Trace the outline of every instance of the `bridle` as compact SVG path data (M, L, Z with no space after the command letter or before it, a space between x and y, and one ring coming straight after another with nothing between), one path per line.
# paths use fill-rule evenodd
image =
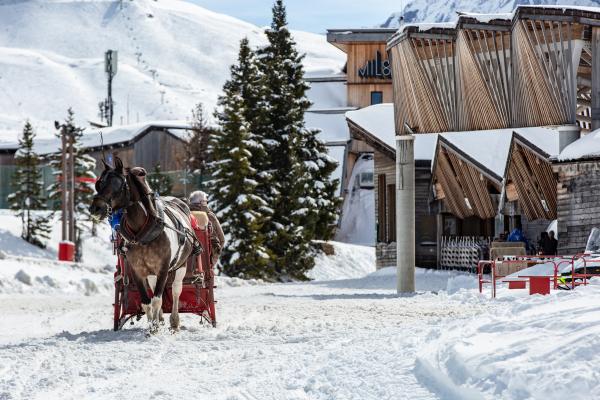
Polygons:
M120 174L109 171L106 175L101 177L95 184L96 194L93 198L93 201L98 199L104 202L107 206L108 211L108 215L112 215L116 211L120 210L125 209L129 206L131 202L130 197L131 199L130 192L126 177ZM119 188L115 193L118 195L110 197L101 194L110 183L110 179L106 179L111 175L121 180L121 184ZM113 210L111 202L112 203L113 198L125 194L126 203L125 205L115 210Z

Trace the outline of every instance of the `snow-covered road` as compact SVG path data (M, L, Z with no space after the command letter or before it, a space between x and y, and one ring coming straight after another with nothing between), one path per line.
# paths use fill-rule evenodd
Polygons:
M173 336L166 331L149 338L145 337L141 321L121 332L111 332L111 297L107 294L86 297L73 295L35 296L21 294L0 296L0 310L3 322L0 331L0 399L62 399L127 398L133 396L152 399L188 398L219 399L429 399L437 397L420 384L414 375L415 357L420 346L450 320L467 318L482 311L482 306L467 307L445 295L424 294L398 299L391 290L375 290L363 283L363 288L356 288L357 280L302 284L225 287L217 291L219 328L198 325L198 318L186 315L183 319L184 330Z

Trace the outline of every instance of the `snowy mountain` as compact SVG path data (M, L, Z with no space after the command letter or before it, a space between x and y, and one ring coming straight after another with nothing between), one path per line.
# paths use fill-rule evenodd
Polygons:
M160 119L187 119L195 103L204 102L206 110L212 111L222 86L229 74L229 66L236 60L239 41L246 36L253 46L264 45L266 40L261 28L228 16L212 12L190 3L174 0L0 0L0 141L14 141L26 118L32 119L40 137L53 135L51 120L63 119L69 106L73 107L79 122L84 124L89 120L98 120L98 103L106 97L106 80L103 57L107 49L119 50L119 68L113 84L115 107L115 124ZM344 54L327 43L323 35L293 31L299 50L307 54L305 64L308 74L338 73L344 62Z
M519 5L559 5L600 6L600 0L454 0L450 1L444 0L409 0L404 2L403 10L392 14L388 18L380 27L387 28L398 28L400 25L400 19L403 14L405 23L422 22L443 22L456 20L456 12L485 13L510 13Z

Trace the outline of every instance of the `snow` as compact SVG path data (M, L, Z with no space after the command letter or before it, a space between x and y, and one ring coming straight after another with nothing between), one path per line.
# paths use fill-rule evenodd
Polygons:
M30 117L40 139L54 135L53 121L63 119L69 106L73 106L79 126L98 119L98 102L106 97L106 80L103 63L104 51L111 48L119 51L119 67L113 83L113 94L115 102L115 125L128 122L156 120L184 120L191 117L191 110L196 103L203 102L208 114L213 110L222 87L229 74L229 67L236 59L240 40L247 36L253 46L265 45L266 39L261 28L228 16L211 12L191 3L175 0L108 1L104 0L60 0L0 1L0 94L0 142L15 141L26 119ZM344 53L327 43L324 35L292 31L300 52L308 54L304 61L308 76L338 74L346 61Z
M600 3L598 0L579 0L571 2L577 4L576 6L568 5L560 5L565 3L564 0L496 0L492 1L486 0L458 0L449 2L444 0L410 0L403 3L403 9L390 15L385 22L380 25L380 27L387 28L400 28L401 22L400 17L404 16L404 23L423 22L435 22L456 21L457 17L457 13L467 13L469 16L476 15L479 21L485 23L496 17L501 17L505 19L511 16L518 4L529 7L533 6L532 2L541 7L555 6L556 8L569 9L576 9L592 11L597 10L597 8L590 8L587 6L598 6Z
M56 262L52 257L15 255L24 244L0 242L0 249L9 253L0 263L0 398L120 399L132 393L144 398L279 399L498 399L591 399L600 389L598 370L600 355L595 349L600 345L600 279L573 291L554 291L548 296L526 296L525 291L500 289L496 301L478 293L475 274L416 268L416 295L397 296L395 267L373 271L374 249L333 242L336 256L318 256L314 276L322 280L304 283L268 284L263 281L218 277L216 293L218 328L200 325L198 316L182 314L182 330L174 336L163 329L157 334L146 338L144 319L118 332L112 332L113 268ZM4 239L16 221L3 212L0 219Z
M559 138L558 129L561 127L533 127L529 128L518 128L441 133L440 137L454 145L464 153L495 174L498 178L502 179L504 175L510 148L513 132L515 132L528 141L546 152L551 156L558 152Z
M479 13L459 12L459 21L461 17L467 18L471 18L481 23L488 23L495 20L512 20L513 16L513 13L493 13L485 14Z
M319 139L326 143L335 142L346 142L350 140L349 130L344 113L327 113L307 111L304 115L304 117L306 128L318 129L322 132L318 135Z
M374 162L372 157L363 155L356 161L347 185L348 191L345 195L341 213L341 222L336 234L336 240L341 242L373 246L375 243L375 216L374 193L373 189L361 189L359 179L361 173L366 172L373 173L374 167Z
M590 158L594 158L600 156L600 129L597 129L577 140L564 148L557 158L560 161L569 161Z
M370 133L395 152L396 147L395 140L396 135L393 104L389 103L381 103L383 104L374 105L346 113L346 118ZM434 155L437 134L415 134L414 152L415 156L415 160L432 160Z
M375 249L370 246L353 245L339 242L327 242L333 246L335 252L334 256L328 256L322 253L317 256L315 262L315 267L307 274L309 278L320 281L358 278L362 278L370 273L375 272Z
M310 88L307 93L308 98L312 104L311 109L323 109L342 108L347 107L347 87L345 81L333 80L335 81L327 81L323 82L319 81L313 81L309 82Z

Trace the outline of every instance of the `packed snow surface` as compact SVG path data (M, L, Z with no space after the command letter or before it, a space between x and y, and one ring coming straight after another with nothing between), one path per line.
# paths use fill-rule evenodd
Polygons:
M212 111L223 84L228 77L230 65L236 61L240 40L247 36L253 46L261 46L267 43L263 29L231 17L206 10L189 2L174 0L137 0L133 1L103 0L31 0L27 1L0 1L0 137L0 141L14 141L27 118L32 120L40 138L54 135L53 121L63 119L68 107L73 107L79 123L83 125L89 120L98 120L98 103L106 97L106 78L104 70L104 52L109 49L118 50L119 66L113 82L113 95L115 102L115 124L154 120L184 120L191 116L192 106L202 101L208 113ZM345 60L344 53L327 43L325 36L292 30L299 52L307 54L304 63L308 75L334 75L340 72ZM271 12L267 6L263 13Z
M112 332L113 261L105 225L99 226L99 238L85 237L84 263L57 263L54 247L59 237L53 232L49 250L36 249L19 239L18 220L5 210L0 215L0 399L120 399L134 396L158 399L184 398L239 399L519 399L590 399L600 391L600 353L594 350L600 345L600 281L571 292L557 291L547 296L528 296L525 290L499 289L497 300L490 300L489 289L479 295L475 275L457 272L416 269L416 295L397 296L395 267L374 271L374 249L333 242L335 256L319 256L311 277L318 279L308 283L270 284L260 281L218 277L216 288L218 328L201 325L197 316L182 314L183 329L173 336L164 328L156 335L147 337L144 318L119 332Z

